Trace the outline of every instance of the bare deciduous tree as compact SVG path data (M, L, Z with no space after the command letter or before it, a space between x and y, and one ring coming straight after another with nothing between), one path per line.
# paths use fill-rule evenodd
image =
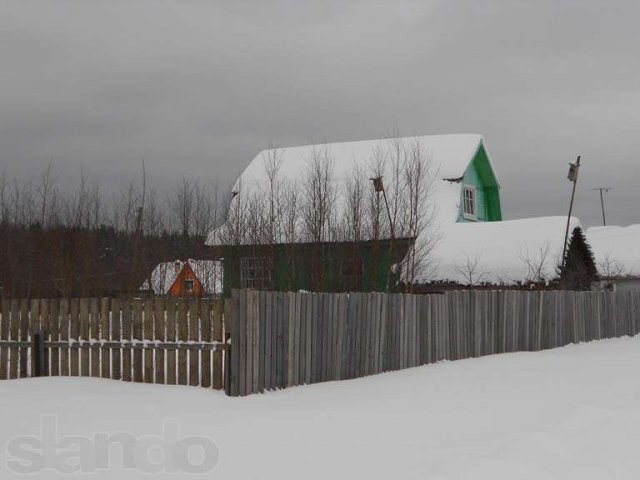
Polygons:
M482 270L480 264L481 256L479 253L473 256L465 255L464 260L459 263L454 267L455 271L465 278L465 283L470 286L475 286L481 284L485 277L486 273Z
M331 240L331 236L335 213L333 210L336 194L335 186L333 180L333 160L328 145L313 147L307 173L303 181L303 189L304 201L302 212L304 235L309 242L319 242Z
M528 247L520 251L519 255L520 259L527 269L527 281L535 283L544 283L547 279L547 271L550 265L550 255L551 247L550 243L547 241L534 252L529 251Z
M629 271L616 259L609 255L605 255L597 264L598 271L601 277L606 278L610 278L623 277L629 275Z

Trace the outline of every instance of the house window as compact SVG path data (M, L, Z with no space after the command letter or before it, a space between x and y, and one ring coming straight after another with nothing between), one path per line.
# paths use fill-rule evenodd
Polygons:
M271 288L271 278L272 274L271 261L270 257L243 257L241 260L241 265L240 278L241 288L254 289L267 289Z
M340 274L341 286L341 291L361 291L362 285L363 261L359 258L350 258L342 261Z
M476 199L476 191L475 187L471 186L463 186L463 218L471 220L477 220Z
M194 290L194 280L185 280L184 283L184 288L185 292L190 293L192 293Z

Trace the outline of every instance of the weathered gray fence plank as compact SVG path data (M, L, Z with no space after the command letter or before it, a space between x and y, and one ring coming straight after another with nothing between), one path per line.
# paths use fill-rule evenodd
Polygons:
M199 323L200 311L200 302L198 298L189 299L188 330L188 340L192 342L197 342L200 340L199 333L200 327ZM196 350L189 350L188 355L189 385L194 386L200 385L200 373L199 369L200 365L200 352Z
M89 333L90 339L98 341L100 338L100 300L97 298L91 298L89 307L90 313ZM91 376L98 378L101 374L101 366L100 347L97 343L94 347L90 349Z
M69 318L69 329L70 331L69 336L72 341L77 341L80 337L80 299L74 298L70 300L69 311L70 309ZM80 352L76 349L70 349L69 354L69 376L78 376L80 373L79 358L80 360Z
M132 304L132 312L133 312L131 325L132 331L132 340L139 342L143 341L143 309L144 305L140 299L133 299ZM143 361L144 353L141 349L133 349L132 369L133 371L132 378L134 382L142 383L144 379Z
M188 323L189 305L189 300L185 298L180 298L178 301L177 317L176 321L177 335L177 340L180 342L185 342L189 341L189 327ZM188 351L177 351L177 383L180 385L188 385Z
M143 324L141 341L146 342L153 342L154 338L153 334L154 324L154 304L152 300L149 300L144 302L143 313ZM154 364L153 351L150 349L144 351L143 360L143 381L146 383L154 383Z
M52 341L60 341L60 299L55 299L51 299L50 304L50 313L49 330L50 334L49 336ZM50 373L52 376L56 376L60 375L60 351L57 347L50 349Z
M81 298L79 301L79 335L74 336L76 340L86 341L90 340L90 320L89 316L90 312L90 299L86 298ZM80 376L90 376L90 351L87 349L82 349L80 353Z
M166 341L166 302L164 298L156 298L153 302L153 320L154 324L153 329L153 340L162 342ZM153 374L153 382L159 384L165 384L166 380L165 350L161 349L157 349L155 352L155 362Z
M122 340L131 341L132 337L133 309L133 304L131 300L124 299L121 304ZM132 381L132 365L133 359L132 354L133 352L131 348L124 347L122 351L122 380L127 381Z
M111 303L109 298L102 298L100 301L100 314L99 312L100 319L99 338L107 341L111 340L110 333L110 317ZM111 367L112 363L111 356L112 350L108 348L100 348L101 362L100 376L103 378L111 378Z
M116 341L121 340L122 336L122 330L123 326L121 314L122 303L120 299L114 298L111 302L110 331L111 340ZM116 348L111 350L111 377L118 380L122 378L122 367L121 363L122 359L122 349Z

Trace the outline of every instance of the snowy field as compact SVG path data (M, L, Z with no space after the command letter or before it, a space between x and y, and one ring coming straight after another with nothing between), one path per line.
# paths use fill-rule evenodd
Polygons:
M59 449L72 448L63 442L78 436L95 439L97 433L126 432L144 446L144 436L160 436L162 426L179 424L180 438L205 437L215 442L214 470L204 475L166 474L148 476L137 470L122 470L123 455L114 447L109 471L97 471L82 478L115 479L151 478L298 479L501 479L640 479L640 337L595 342L546 352L510 354L438 364L356 380L322 384L246 398L228 398L222 394L193 387L152 386L91 379L52 378L0 382L2 460L0 478L26 478L15 473L16 461L7 452L7 441L14 448L52 435L51 419L57 419L56 441ZM147 450L149 460L158 463L166 460L158 447ZM203 460L204 447L190 449L194 466ZM34 478L71 478L50 470L37 473ZM83 451L85 466L93 461Z

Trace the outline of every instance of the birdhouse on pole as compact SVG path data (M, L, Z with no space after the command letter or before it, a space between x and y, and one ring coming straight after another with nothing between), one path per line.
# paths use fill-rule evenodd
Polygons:
M578 156L576 162L574 163L569 163L570 167L567 178L572 182L575 183L577 182L578 175L580 164L580 156Z
M383 181L381 175L380 177L372 178L371 179L373 183L375 192L377 193L385 191L384 190Z

